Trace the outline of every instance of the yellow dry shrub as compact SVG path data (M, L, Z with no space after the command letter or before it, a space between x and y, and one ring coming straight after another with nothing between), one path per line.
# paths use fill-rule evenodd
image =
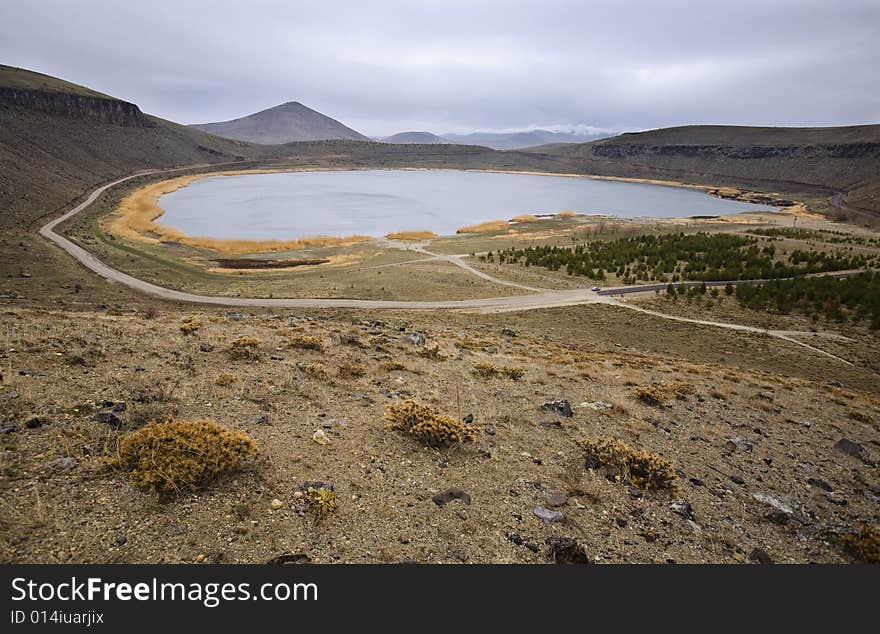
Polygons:
M342 379L348 379L348 380L360 378L366 375L366 371L362 366L351 363L342 363L337 369L337 376Z
M307 376L313 379L325 381L330 379L331 373L328 367L321 363L313 363L306 366L304 370Z
M306 492L306 498L312 511L314 512L318 519L322 519L329 515L337 510L338 504L334 490L329 488L321 487L317 488L313 487L309 487Z
M511 218L511 222L522 223L535 222L539 220L535 215L529 214L522 214Z
M388 422L385 426L385 430L392 430L401 431L432 447L446 447L467 442L475 442L481 429L476 426L466 424L462 421L440 413L430 407L410 400L399 403L393 403L388 406L385 417Z
M194 318L190 317L181 322L180 331L185 335L189 335L193 334L199 330L202 326L202 324Z
M319 351L323 351L325 343L324 339L318 336L306 335L293 335L288 341L288 345L293 348Z
M254 360L259 358L259 353L258 348L262 342L258 338L246 336L242 336L233 340L230 347L227 351L229 357L235 360Z
M188 421L180 419L161 423L154 422L125 435L120 441L116 466L128 473L136 485L164 494L199 490L220 477L237 471L245 460L256 453L254 441L245 433L229 429L210 420Z
M677 476L671 462L656 454L633 448L621 441L610 437L597 440L585 439L580 444L586 451L588 460L600 467L606 468L622 478L643 489L675 489L677 485Z
M563 210L558 213L557 216L564 218L568 218L577 216L578 215L575 211L569 210Z
M416 353L419 357L434 361L443 361L449 358L440 351L439 345L435 344L432 346L425 346L419 349Z
M688 396L694 394L695 390L691 385L680 382L673 382L662 384L656 384L648 386L638 386L633 389L633 393L636 399L648 405L655 406L661 406L675 399L679 400L683 400Z
M237 375L230 373L220 373L215 380L215 384L219 386L226 386L231 384L237 380Z
M506 230L509 226L508 222L504 220L498 220L494 221L490 221L461 227L456 230L456 234L475 233L497 232Z
M864 525L859 528L857 532L841 535L839 539L844 548L848 551L858 560L867 563L880 563L880 528Z
M517 380L523 377L525 372L521 367L496 366L488 362L479 362L473 365L473 373L483 378L491 378L497 376L501 376L513 380Z

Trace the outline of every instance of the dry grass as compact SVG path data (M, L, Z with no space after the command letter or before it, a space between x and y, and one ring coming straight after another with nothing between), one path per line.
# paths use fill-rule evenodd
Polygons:
M310 508L318 520L324 519L338 509L338 503L335 492L332 488L310 486L306 491L306 499Z
M502 220L495 220L461 227L456 230L456 234L475 233L486 233L504 231L508 229L509 225L508 221Z
M212 421L201 420L193 422L185 421L154 422L124 436L120 442L115 466L129 473L131 479L137 485L163 494L196 491L210 484L219 478L237 471L246 459L257 452L253 439L243 432L230 430Z
M399 240L403 241L412 240L419 240L434 239L440 237L435 233L428 230L423 230L421 231L401 231L387 234L386 238L393 240Z
M677 476L671 462L655 454L632 448L621 441L611 438L605 438L597 440L584 439L580 445L586 450L588 461L599 467L609 469L612 474L641 488L648 489L675 489L677 485Z
M577 213L571 210L563 210L558 213L557 216L563 218L567 218L574 217L578 215Z
M310 378L321 381L329 381L332 375L330 369L325 364L319 363L312 363L305 367L304 372Z
M523 215L518 215L514 217L509 221L519 223L524 223L535 222L539 220L535 215L529 214L521 214Z
M412 401L408 400L401 403L394 403L388 406L386 416L387 423L384 429L400 431L412 436L424 444L434 447L447 447L467 442L474 442L478 439L479 427L467 424L450 416L441 414L432 408Z

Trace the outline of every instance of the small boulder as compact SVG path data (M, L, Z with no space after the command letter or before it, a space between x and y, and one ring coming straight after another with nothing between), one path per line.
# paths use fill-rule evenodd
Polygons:
M546 402L540 406L539 410L547 412L547 411L555 413L560 416L565 417L573 417L573 412L571 406L568 400L561 399L559 400Z
M60 457L46 462L45 466L51 470L58 472L68 472L77 466L78 462L76 458L67 456L69 457Z
M590 561L584 547L577 542L574 538L566 537L549 537L544 541L548 546L547 554L549 559L557 564L589 564Z
M555 523L562 522L565 518L564 514L560 511L549 509L543 506L537 506L533 508L533 513L542 520L548 523Z
M109 425L112 429L117 430L121 428L123 424L122 418L115 412L111 410L102 410L95 413L92 419L97 422Z
M841 438L834 446L834 448L843 453L856 458L869 465L873 466L873 462L867 449L860 444L847 438Z
M433 496L432 501L436 504L441 507L454 500L459 500L468 506L471 502L471 497L463 490L455 486Z

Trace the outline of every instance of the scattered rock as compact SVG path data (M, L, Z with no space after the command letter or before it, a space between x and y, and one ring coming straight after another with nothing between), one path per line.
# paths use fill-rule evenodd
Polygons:
M0 434L8 434L17 431L17 426L14 424L2 424L0 427Z
M69 457L60 457L46 462L45 466L53 471L62 472L68 472L77 466L78 462L76 458L67 456Z
M750 552L749 559L758 563L763 564L773 564L774 562L768 553L764 550L760 548L756 547Z
M602 401L590 402L588 401L580 403L580 407L590 409L597 411L603 411L612 409L614 407L610 404Z
M458 500L468 505L471 503L471 497L463 490L455 486L433 496L432 501L436 504L441 507L454 500Z
M501 335L504 336L511 337L515 337L517 336L517 332L512 329L508 327L504 327L501 331Z
M694 512L690 503L684 500L675 500L670 507L672 511L691 521L695 520Z
M626 518L618 517L615 521L618 527L622 528L626 528L628 524L628 520Z
M549 411L557 414L563 417L573 417L573 412L571 406L568 400L561 400L546 402L540 406L540 411Z
M312 439L313 441L320 445L326 445L331 443L330 439L324 431L323 429L319 429L314 432Z
M739 437L734 437L726 440L724 448L731 452L737 451L750 452L753 450L753 444L745 438Z
M590 561L584 547L577 542L574 538L566 537L557 537L548 537L545 541L549 548L547 554L549 559L557 564L589 564Z
M280 499L274 498L276 499L271 500L270 505L269 505L271 510L275 511L281 509L284 505L284 504Z
M843 453L854 457L871 466L874 464L867 449L858 443L846 438L841 438L834 446L834 448Z
M199 350L204 353L209 353L214 351L215 347L211 344L206 342L202 342L199 346Z
M92 420L101 423L109 425L112 429L116 430L120 429L123 424L122 418L115 412L111 410L101 410L94 414Z
M548 523L553 523L562 522L565 518L564 514L559 511L549 509L542 506L535 506L533 509L533 513L542 520Z
M833 487L825 481L819 478L809 477L807 481L810 485L821 489L827 492L833 491Z
M552 508L556 508L561 507L567 504L569 498L565 495L560 493L542 493L540 496L546 506Z
M731 481L739 485L744 485L745 483L745 479L738 475L733 475L731 476L730 477Z
M43 420L39 417L32 417L26 421L25 426L28 429L35 429L41 427L43 424Z
M253 424L265 425L270 424L270 418L268 412L260 412L260 413L248 419L248 423Z
M560 421L543 421L538 423L538 426L546 430L557 429L561 429L562 425Z
M12 390L5 393L4 396L5 399L10 400L17 399L19 396L19 392L15 390Z
M127 536L123 534L118 534L115 539L115 543L119 546L125 545L127 542Z
M245 319L245 315L239 312L227 312L226 315L227 318L234 321L241 321Z
M790 514L780 509L774 509L765 514L765 517L770 521L778 525L783 526L787 524L790 518Z
M514 544L519 546L523 545L524 541L520 535L516 533L511 533L507 535L507 539Z
M483 432L488 435L493 436L497 433L493 425L487 425L483 427Z
M426 342L426 338L424 334L419 332L415 332L408 335L407 338L414 346L421 347L425 346Z
M447 550L447 555L452 559L454 559L462 563L466 563L469 557L462 550L451 548Z
M827 492L823 494L823 497L833 504L840 506L844 506L848 505L848 501L843 497L835 493L831 492Z

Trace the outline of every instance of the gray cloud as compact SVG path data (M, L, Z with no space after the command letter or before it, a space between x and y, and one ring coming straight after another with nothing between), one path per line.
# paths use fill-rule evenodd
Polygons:
M250 2L210 1L124 3L95 0L5 0L0 7L0 61L55 75L137 103L147 112L186 123L234 118L289 100L298 100L368 134L382 135L411 128L464 133L476 129L520 129L538 126L586 126L604 129L638 129L693 123L788 125L845 125L880 121L880 4L874 0L742 0L738 2L621 0L616 2L460 0L358 2L255 0Z

